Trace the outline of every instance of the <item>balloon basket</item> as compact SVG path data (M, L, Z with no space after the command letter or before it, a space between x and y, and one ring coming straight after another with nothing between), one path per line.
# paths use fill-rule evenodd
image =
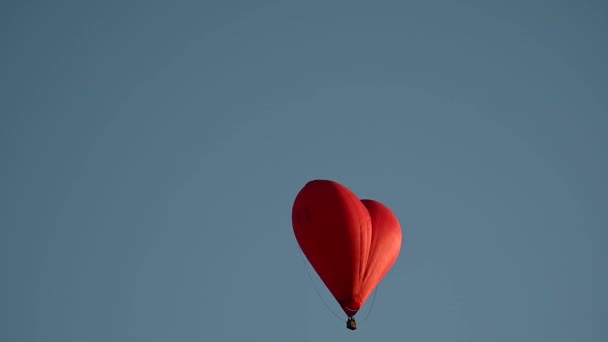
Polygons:
M346 323L347 328L350 330L356 330L357 328L357 324L354 318L350 317L349 317Z

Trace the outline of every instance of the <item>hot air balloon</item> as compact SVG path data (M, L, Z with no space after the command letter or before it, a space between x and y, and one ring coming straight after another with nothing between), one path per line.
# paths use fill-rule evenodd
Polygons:
M370 295L397 260L402 245L402 233L399 221L389 208L379 201L368 199L359 199L356 194L343 185L331 180L314 180L307 183L296 196L292 211L292 225L297 242L313 268L348 317L347 329L356 330L355 315L363 306Z

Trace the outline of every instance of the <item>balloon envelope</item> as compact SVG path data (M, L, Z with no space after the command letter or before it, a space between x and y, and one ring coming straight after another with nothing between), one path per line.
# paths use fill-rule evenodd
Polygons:
M395 263L400 251L402 240L402 231L398 220L388 207L378 201L367 199L361 200L350 190L337 182L328 180L314 180L309 182L300 190L293 204L292 223L296 239L306 257L321 279L349 317L354 316L367 300L369 296Z

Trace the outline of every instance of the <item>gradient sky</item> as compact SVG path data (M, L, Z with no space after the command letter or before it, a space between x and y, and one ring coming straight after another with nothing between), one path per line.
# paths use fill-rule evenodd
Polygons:
M0 6L0 340L9 342L212 341L363 341L598 342L608 340L607 317L608 159L608 5L601 1L128 1L58 1L4 1ZM318 178L338 180L362 197L378 199L393 209L403 225L404 243L400 258L378 289L372 310L368 304L360 315L358 331L348 331L335 303L302 257L291 228L291 204L305 182Z

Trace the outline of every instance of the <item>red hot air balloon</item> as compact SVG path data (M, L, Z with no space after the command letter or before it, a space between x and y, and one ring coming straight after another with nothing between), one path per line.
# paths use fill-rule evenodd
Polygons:
M402 242L402 233L399 221L388 207L377 201L368 199L361 200L350 190L337 182L328 180L314 180L307 183L299 192L294 202L292 213L292 223L296 239L307 259L348 317L347 327L352 330L356 329L355 315L364 304L373 291L397 260Z

